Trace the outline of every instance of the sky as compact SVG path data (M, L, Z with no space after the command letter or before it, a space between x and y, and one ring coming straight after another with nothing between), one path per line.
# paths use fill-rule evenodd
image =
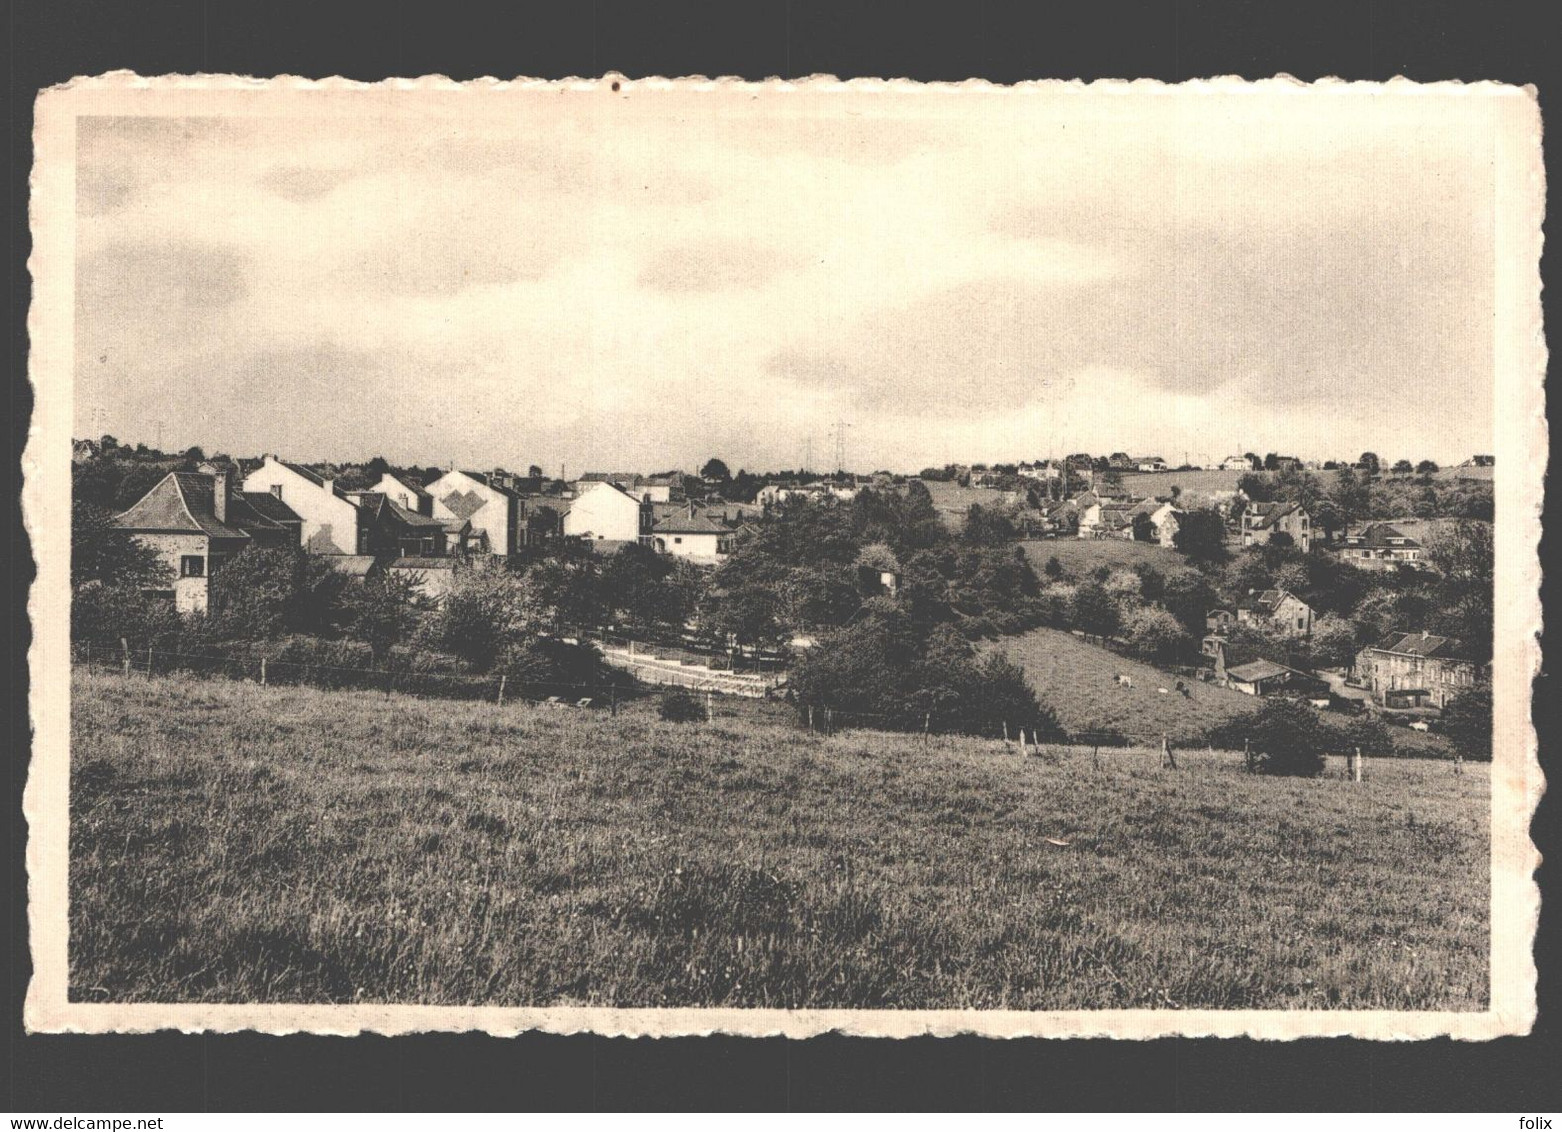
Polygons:
M1361 453L1453 463L1492 449L1494 257L1492 128L1479 99L1340 87L1237 92L1147 85L964 90L659 89L500 89L473 96L402 91L191 112L78 119L74 433L232 453L343 461L381 455L396 463L581 471L691 469L718 455L735 470L833 465L838 441L856 471L1118 451L1203 463L1248 450L1326 459Z

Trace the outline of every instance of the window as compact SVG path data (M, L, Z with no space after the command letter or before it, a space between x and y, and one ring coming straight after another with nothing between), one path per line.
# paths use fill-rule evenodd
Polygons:
M180 576L186 578L205 577L205 559L199 555L186 555L181 557L180 564Z
M1298 617L1296 627L1299 630L1305 630L1306 626L1305 617Z
M681 544L683 540L682 540L681 536L675 536L673 540L675 544Z
M270 488L271 493L279 500L283 497L283 485L279 484L273 484Z

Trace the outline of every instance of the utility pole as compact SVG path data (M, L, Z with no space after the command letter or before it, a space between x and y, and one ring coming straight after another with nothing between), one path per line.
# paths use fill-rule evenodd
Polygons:
M853 426L843 420L837 420L834 427L835 435L835 472L843 471L845 466L846 445L845 440L845 430Z

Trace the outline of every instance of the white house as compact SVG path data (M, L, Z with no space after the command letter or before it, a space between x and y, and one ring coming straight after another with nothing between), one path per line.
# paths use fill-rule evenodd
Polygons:
M425 490L432 498L432 516L452 521L469 520L473 537L485 543L488 552L501 557L515 554L524 541L521 525L521 497L501 482L497 474L452 469L428 485Z
M1184 513L1169 501L1147 500L1138 509L1149 516L1151 523L1151 539L1164 547L1175 547L1174 537L1178 529L1179 518Z
M1251 471L1251 462L1244 456L1228 456L1218 464L1219 470L1232 471Z
M387 472L368 490L383 494L404 509L427 516L433 516L432 497L425 489Z
M580 484L579 493L564 518L563 529L566 536L579 537L594 541L649 542L653 519L653 510L650 502L638 499L615 483L604 481Z
M680 510L655 522L653 529L653 545L658 552L700 563L713 564L724 558L732 551L733 530L719 522L690 508Z
M360 515L360 509L334 482L300 465L286 462L270 454L264 456L262 466L244 478L242 491L247 492L266 492L279 499L302 519L302 541L305 549L312 554L368 554L369 530Z

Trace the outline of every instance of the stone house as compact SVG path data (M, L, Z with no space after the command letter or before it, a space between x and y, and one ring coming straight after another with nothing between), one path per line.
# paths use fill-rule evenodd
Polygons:
M1376 702L1391 707L1444 707L1454 696L1475 686L1481 677L1481 667L1468 657L1461 641L1423 631L1417 632L1394 632L1358 653L1352 674L1359 685L1369 691Z
M172 579L169 588L160 591L180 612L203 612L209 607L209 581L232 557L251 545L299 547L303 520L280 500L269 494L234 491L231 474L221 469L210 472L170 472L132 506L115 518L115 525L155 551L168 568Z

